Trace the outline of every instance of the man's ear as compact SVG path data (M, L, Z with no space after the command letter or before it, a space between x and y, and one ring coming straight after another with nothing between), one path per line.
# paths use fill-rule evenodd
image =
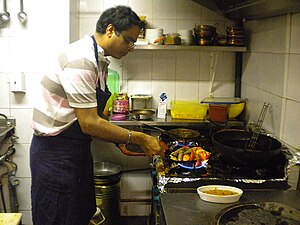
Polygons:
M109 24L106 29L106 36L107 34L109 38L113 36L112 35L115 33L115 29L113 25L111 24Z

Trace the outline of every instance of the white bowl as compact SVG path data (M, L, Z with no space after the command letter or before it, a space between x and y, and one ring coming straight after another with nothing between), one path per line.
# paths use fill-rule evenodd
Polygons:
M240 197L242 196L243 192L241 189L235 187L222 185L207 185L205 186L201 186L197 188L197 192L202 200L209 202L218 203L231 203L239 201ZM227 195L223 194L225 195L209 194L204 192L209 190L229 191L234 192L237 194Z

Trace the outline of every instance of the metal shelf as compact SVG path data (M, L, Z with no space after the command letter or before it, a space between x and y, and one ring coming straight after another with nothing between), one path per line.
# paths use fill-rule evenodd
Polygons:
M247 48L246 47L232 46L204 46L188 45L190 46L182 45L137 45L136 47L135 45L135 50L172 50L189 50L198 51L208 51L210 52L215 51L220 52L218 51L237 52L246 52Z

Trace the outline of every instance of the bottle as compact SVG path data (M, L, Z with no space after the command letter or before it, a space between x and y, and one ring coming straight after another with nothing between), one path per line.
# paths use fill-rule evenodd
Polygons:
M114 99L115 99L119 92L120 87L119 86L119 74L115 71L109 68L108 67L108 71L107 84L108 88L111 93L111 95L108 101L107 102L107 107L109 112L111 112Z
M166 93L162 93L160 96L160 100L158 104L157 117L157 118L161 119L165 119L167 114L167 95Z

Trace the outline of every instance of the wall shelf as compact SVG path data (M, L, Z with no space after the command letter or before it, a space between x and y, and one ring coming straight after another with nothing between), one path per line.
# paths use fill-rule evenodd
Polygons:
M135 45L135 50L185 50L192 51L190 50L199 51L207 51L211 52L214 51L235 52L246 52L247 48L246 47L232 46L204 46L188 45L190 46L184 45L137 45L136 47Z

